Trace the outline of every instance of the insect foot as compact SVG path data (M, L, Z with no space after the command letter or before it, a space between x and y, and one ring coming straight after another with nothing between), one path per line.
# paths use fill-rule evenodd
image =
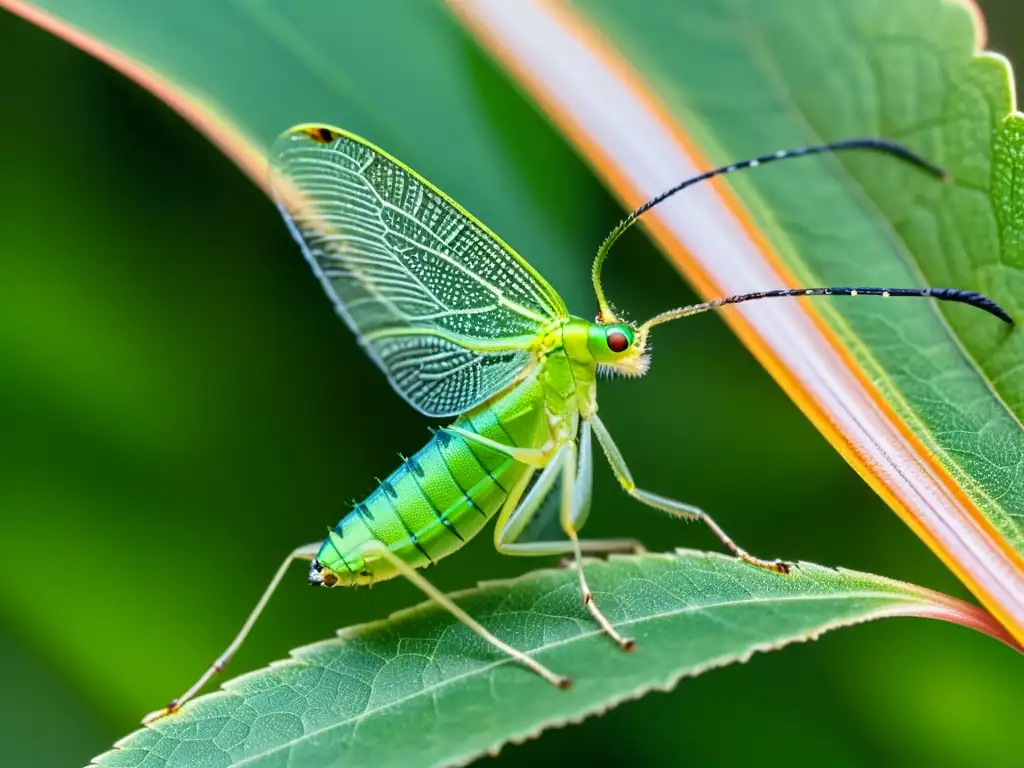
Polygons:
M754 557L743 551L736 554L742 560L763 569L785 575L789 574L792 568L791 564L778 559L771 561L764 560Z
M151 712L143 717L141 722L144 726L148 726L157 721L177 711L180 706L179 700L175 699L170 702L167 706L161 709Z
M583 568L578 568L583 604L604 633L624 651L631 651L635 649L635 639L622 636L613 626L596 604L583 574Z

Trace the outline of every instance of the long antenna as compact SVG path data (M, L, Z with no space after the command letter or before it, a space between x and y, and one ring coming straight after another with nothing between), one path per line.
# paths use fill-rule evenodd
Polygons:
M685 180L648 201L625 217L608 235L599 249L592 268L592 276L600 312L601 322L614 322L616 318L606 298L601 283L601 269L612 246L623 233L643 214L677 193L697 183L719 176L781 160L856 149L865 149L886 153L922 169L936 177L945 180L949 178L947 172L898 143L880 138L860 138L787 150L782 150L711 170Z
M1013 320L1003 308L994 301L976 292L950 288L893 288L887 289L875 287L832 287L826 288L784 289L736 295L704 303L686 306L659 314L641 326L641 332L646 333L650 327L676 319L696 314L727 305L768 298L811 296L857 296L866 295L888 297L928 297L939 300L962 303L984 310L1010 325L1014 324Z

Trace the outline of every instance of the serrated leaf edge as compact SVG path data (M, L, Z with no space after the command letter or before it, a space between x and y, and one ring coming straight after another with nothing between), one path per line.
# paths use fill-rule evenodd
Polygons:
M1009 634L984 611L952 597L904 582L844 568L835 568L801 561L794 564L799 572L825 571L840 576L870 580L892 591L852 591L839 594L797 595L792 600L836 600L864 597L893 600L887 607L867 612L855 618L827 622L811 632L786 636L770 642L751 644L741 655L724 655L678 673L671 673L659 683L644 685L605 701L581 714L545 722L538 728L498 739L485 749L473 751L454 760L435 763L435 767L465 765L483 754L496 755L506 743L518 744L537 738L546 731L582 722L590 717L601 716L620 704L638 699L649 692L670 692L681 681L733 663L745 663L756 654L774 651L795 643L814 641L826 632L883 618L900 617L934 618L970 627L989 635L1020 652L1024 651ZM391 613L385 618L342 628L331 638L290 649L287 657L227 681L217 690L194 699L179 714L184 714L202 703L237 697L236 689L251 681L260 679L269 671L291 666L309 666L301 659L302 655L343 644L348 640L387 628L392 623L444 610L427 600ZM563 574L574 569L575 564L565 568L543 568L510 578L478 581L476 586L448 593L455 601L482 591L509 589L521 584ZM734 566L735 559L727 555L678 547L670 552L611 556L610 561L676 560L690 558ZM303 740L358 719L390 709L406 700L424 695L428 691L420 690L406 698L392 702L369 713L338 721L300 736ZM442 687L511 663L509 659L499 659L462 675L444 680L436 687ZM536 652L592 638L601 633L596 629L532 650ZM111 749L93 758L90 768L97 766L99 760L119 750L141 731L136 731L118 740ZM700 610L736 604L762 602L754 598L749 600L730 600L692 608ZM632 621L614 622L619 627L686 612L681 609ZM763 602L780 602L789 598L777 596L766 598ZM242 767L252 761L249 757L232 764ZM288 745L280 745L269 751L275 751ZM266 752L251 759L262 759Z

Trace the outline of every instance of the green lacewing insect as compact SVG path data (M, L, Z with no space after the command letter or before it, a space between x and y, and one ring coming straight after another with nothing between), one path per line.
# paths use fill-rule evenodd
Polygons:
M457 551L495 516L494 546L505 555L574 557L582 603L598 626L620 649L633 649L633 640L621 635L597 606L586 580L582 556L642 550L635 540L584 540L578 536L589 514L594 436L624 491L641 503L676 517L703 521L733 554L754 566L786 575L789 564L753 557L740 547L701 509L639 488L597 411L597 380L599 371L641 376L649 369L648 339L654 326L723 306L761 299L802 296L908 296L966 303L1013 323L995 302L975 292L953 289L842 287L777 290L738 295L666 311L639 325L619 319L605 297L600 272L613 244L642 214L691 185L717 176L781 160L828 152L861 149L884 152L943 179L943 171L896 142L867 138L781 151L713 170L681 182L629 214L608 236L597 252L592 275L599 311L595 322L570 314L564 302L535 269L474 217L409 167L362 138L328 125L307 124L294 127L278 137L270 152L272 188L285 221L337 311L394 388L412 407L432 418L455 418L339 521L325 539L295 549L285 559L231 645L191 688L145 722L175 711L228 664L294 560L310 561L309 583L324 587L366 585L403 575L497 650L561 689L571 681L499 639L428 582L418 571ZM558 520L564 540L526 540L525 530L544 519Z

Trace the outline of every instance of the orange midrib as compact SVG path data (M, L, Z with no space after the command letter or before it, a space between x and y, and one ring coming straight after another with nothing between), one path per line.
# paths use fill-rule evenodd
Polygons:
M956 575L1019 640L1024 642L1024 631L980 583L942 545L918 519L910 506L876 474L855 446L828 417L803 384L794 377L748 321L737 313L722 313L725 321L801 410L849 464ZM500 62L510 71L557 125L576 144L627 207L634 208L645 199L611 158L559 104L548 97L542 85L496 39L454 0L449 0L449 5ZM958 500L981 530L1019 567L1024 568L1024 559L1015 552L943 467L880 394L829 325L805 300L799 301L826 342L837 353L888 422L892 424L947 491ZM699 167L712 167L658 99L606 41L601 38L571 10L557 0L534 0L624 83L681 148ZM656 241L706 300L723 294L700 264L673 236L656 211L643 221ZM768 263L789 287L798 287L794 278L728 187L716 178L711 183L731 214Z

